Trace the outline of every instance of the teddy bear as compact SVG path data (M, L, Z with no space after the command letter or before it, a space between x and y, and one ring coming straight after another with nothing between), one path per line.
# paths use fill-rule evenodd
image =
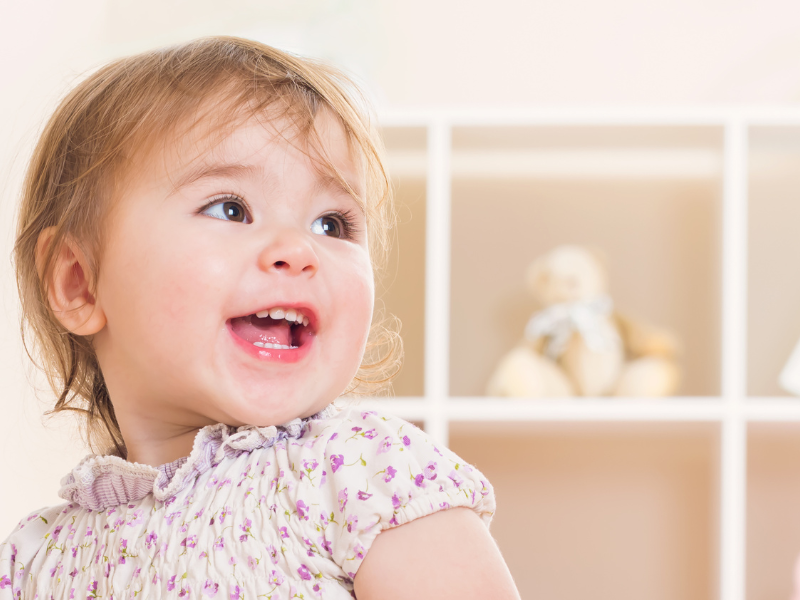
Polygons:
M531 263L526 276L527 287L541 308L527 323L522 341L501 359L487 385L487 394L491 396L522 397L619 396L650 397L675 395L680 381L680 369L676 363L680 345L672 334L648 324L617 314L608 292L608 280L603 261L597 253L580 246L566 245L558 247Z

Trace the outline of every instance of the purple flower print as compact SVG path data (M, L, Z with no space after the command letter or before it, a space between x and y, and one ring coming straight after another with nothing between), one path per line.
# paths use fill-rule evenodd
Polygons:
M272 570L270 574L268 579L268 583L275 586L279 586L283 584L284 578L282 574L276 570Z
M398 510L401 506L401 502L399 496L395 493L392 497L392 502L394 510Z
M75 596L75 588L71 588L70 591L69 600L74 600ZM16 597L20 597L19 593Z
M302 499L296 503L298 518L304 520L308 520L308 512L309 508Z
M168 591L172 591L175 589L176 585L175 581L177 576L178 575L173 575L168 581L167 585L167 589Z
M289 537L288 531L286 526L284 526L279 529L281 536L281 538L286 539L290 538Z
M362 419L362 420L366 420L367 417L371 415L376 415L377 413L373 411L362 411L361 415Z
M356 558L360 560L363 560L365 556L365 550L363 546L358 543L354 546L354 550Z
M247 535L246 533L239 536L239 541L242 542L246 542L248 539L248 533Z
M230 589L230 599L233 600L238 600L242 597L240 589L238 585L233 585Z
M464 481L455 470L452 470L448 477L451 481L452 480L456 487L459 488Z
M268 545L266 548L271 561L274 565L277 565L278 561L278 550L272 545Z
M131 519L128 523L129 526L132 526L140 524L144 522L142 509L134 511L133 515Z
M339 454L337 455L332 455L330 458L331 466L333 473L336 473L338 469L342 467L344 463L344 459L343 455Z
M301 565L297 570L298 573L303 580L310 580L313 578L312 577L307 566L303 564L301 564Z
M373 494L370 494L360 490L358 492L358 500L366 500L372 497Z
M178 511L171 513L165 517L166 520L168 525L172 525L173 521L177 518L181 516L181 511Z
M180 545L186 547L187 549L196 547L198 539L196 535L191 535L181 541Z
M381 442L376 453L379 454L385 453L391 450L392 444L392 440L391 436L386 436Z
M374 439L378 435L375 429L372 429L365 431L363 435L365 437L369 439Z
M157 542L157 538L158 538L157 534L153 531L152 531L147 534L147 535L145 539L145 546L149 549Z
M348 532L352 532L356 527L358 522L358 520L357 516L353 515L348 515L347 519L346 520L346 527Z
M424 470L424 475L426 479L431 480L435 480L437 477L436 471L437 463L433 461L430 461Z
M93 531L91 527L87 527L86 530L84 538L85 537L90 537L93 535Z
M329 441L333 441L333 440L337 439L338 435L338 433L334 432L329 439Z
M70 577L74 578L78 573L77 568L73 568L73 570L69 573Z
M219 521L221 524L224 523L225 518L232 512L232 510L229 506L225 506L220 514Z
M0 589L4 589L11 586L12 584L10 579L7 575L3 575L0 579Z
M207 558L208 556L207 552L203 551L199 556L201 558Z
M390 482L395 476L397 472L397 471L393 466L389 465L386 470L384 477L384 482Z
M91 595L87 597L97 597L96 594L98 583L95 579L88 587L87 585L87 591Z
M217 593L220 585L216 583L209 579L208 578L205 582L202 592L202 595L209 597L214 597Z
M407 436L403 436L402 441L402 442L406 447L410 446L411 442L409 437Z
M77 558L78 546L73 546L71 550L72 556L73 558ZM13 561L12 562L13 564Z
M362 428L360 427L354 427L350 430L356 433L361 432L362 430Z
M248 556L247 562L248 566L251 570L255 570L257 566L258 562L257 561L254 557L250 556Z
M338 492L338 500L340 512L344 512L347 503L348 497L348 488L344 488Z
M224 538L221 536L215 540L214 545L214 550L219 551L223 550L224 548Z
M318 538L318 542L319 546L329 553L332 553L332 547L330 541L329 541L323 536Z
M312 459L311 461L304 459L303 462L304 469L309 472L313 471L317 469L319 465L318 461L316 459Z
M60 534L63 528L63 526L57 526L54 530L52 534L52 540L57 541Z
M420 474L416 475L414 479L415 485L418 487L425 487L425 480L424 476L421 472Z

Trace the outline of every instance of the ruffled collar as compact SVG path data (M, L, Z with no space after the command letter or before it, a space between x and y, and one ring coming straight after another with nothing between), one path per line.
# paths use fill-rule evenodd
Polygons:
M285 425L261 427L249 425L236 428L222 424L206 426L197 433L190 456L156 467L129 462L117 456L89 455L61 480L60 497L89 510L100 511L126 503L138 501L152 493L157 500L164 501L178 493L197 477L215 466L225 459L261 448L267 448L284 439L301 437L308 421L329 417L335 410L332 405L307 419L295 419Z

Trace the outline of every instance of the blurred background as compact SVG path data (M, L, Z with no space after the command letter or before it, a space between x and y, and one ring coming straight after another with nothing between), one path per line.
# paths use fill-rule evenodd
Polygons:
M800 548L800 420L777 377L800 335L800 278L795 275L800 249L800 117L769 123L771 110L784 115L800 103L800 4L774 0L535 1L397 0L136 0L0 0L0 424L0 537L34 508L57 502L58 482L87 452L69 418L42 419L52 397L25 358L20 342L16 291L10 262L18 188L37 133L61 96L88 72L112 58L204 35L235 34L335 63L349 71L366 89L380 113L399 205L398 245L380 300L402 319L407 356L391 406L448 442L455 451L484 471L497 488L499 507L493 530L524 598L783 599L792 591L792 567ZM537 257L565 242L601 250L616 307L666 328L680 343L681 385L672 397L656 400L561 400L563 418L539 411L553 400L487 398L487 382L501 358L519 342L527 320L538 308L525 286L525 268ZM746 288L738 323L723 320L725 257L725 206L725 118L738 108L764 117L747 130L747 157L738 179L750 201L743 236L732 244L742 252ZM732 464L743 471L742 510L726 520L722 432L727 413L714 407L738 400L780 408L746 425L747 461ZM426 304L426 275L432 257L446 257L448 304ZM746 378L723 359L728 335L749 342L741 361ZM733 522L745 535L743 546L725 550L722 529ZM431 189L448 201L449 211L428 212ZM724 576L739 559L742 586L726 586ZM432 250L430 231L446 231L445 245ZM447 137L431 138L432 124L446 124ZM747 382L739 392L724 382ZM602 416L609 405L620 418ZM695 406L712 406L701 418Z

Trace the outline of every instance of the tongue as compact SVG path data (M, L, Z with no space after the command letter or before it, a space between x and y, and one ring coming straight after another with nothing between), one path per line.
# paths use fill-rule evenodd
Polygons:
M283 319L275 320L269 317L263 318L259 318L252 315L231 319L231 326L234 333L239 337L250 343L258 342L285 345L291 345L291 327L287 321Z

